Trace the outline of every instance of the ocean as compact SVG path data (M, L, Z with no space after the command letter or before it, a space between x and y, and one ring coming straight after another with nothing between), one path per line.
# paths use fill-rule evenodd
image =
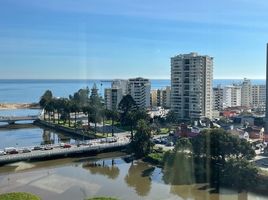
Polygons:
M67 97L82 88L86 88L87 86L91 88L95 82L99 90L100 95L104 95L104 89L111 87L111 80L0 80L0 103L25 103L38 102L43 93L47 90L50 89L55 97ZM224 86L225 85L229 85L233 83L237 83L242 82L242 79L216 79L212 82L214 86L220 85ZM163 88L170 85L170 80L166 79L167 80L157 80L153 79L151 82L151 88L156 89ZM255 79L250 81L254 84L265 84L265 79Z

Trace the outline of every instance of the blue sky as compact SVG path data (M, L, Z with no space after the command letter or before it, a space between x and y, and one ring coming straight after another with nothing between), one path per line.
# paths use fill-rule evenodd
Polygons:
M117 0L0 0L0 78L65 79L97 79L126 78L139 76L151 78L170 78L170 57L183 53L196 52L214 57L214 78L265 78L265 52L268 39L268 0L226 0L222 1L208 0Z

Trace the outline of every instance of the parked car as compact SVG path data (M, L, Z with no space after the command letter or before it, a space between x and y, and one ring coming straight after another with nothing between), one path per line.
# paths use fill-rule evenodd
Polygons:
M1 150L0 152L0 156L6 155L6 152Z
M8 147L3 150L8 154L9 154L14 151L14 152L18 150L14 147Z
M44 150L52 150L54 148L51 146L46 146L45 145Z
M19 152L15 149L11 151L10 150L9 154L18 154Z
M36 146L32 149L35 150L43 150L43 147L39 146Z
M64 143L63 148L71 148L71 145L69 144L65 144Z
M22 148L22 153L28 153L32 151L28 148L24 148L23 150Z

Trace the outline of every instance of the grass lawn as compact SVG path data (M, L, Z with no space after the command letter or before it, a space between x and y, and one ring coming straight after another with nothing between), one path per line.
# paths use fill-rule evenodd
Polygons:
M11 193L1 194L0 196L0 200L41 200L40 198L34 195L29 193L19 192L13 192L15 193Z

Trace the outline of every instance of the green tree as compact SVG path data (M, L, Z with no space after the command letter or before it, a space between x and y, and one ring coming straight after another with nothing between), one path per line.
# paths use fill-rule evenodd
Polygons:
M118 106L118 109L121 114L120 116L120 120L122 125L128 125L127 116L128 114L129 116L129 112L130 112L137 109L136 103L132 97L131 95L127 95L123 97Z
M73 100L71 98L70 103L70 112L75 114L74 123L75 128L76 128L77 122L77 112L78 114L81 110L81 109L77 103Z
M178 115L173 111L171 110L167 113L166 118L166 123L170 123L173 124L178 122Z
M44 94L40 97L39 104L41 107L42 108L44 109L44 120L47 118L45 118L47 111L46 107L48 103L52 100L53 96L52 92L50 90L46 90Z
M219 180L221 185L230 187L238 189L238 191L240 191L244 189L249 189L256 185L258 182L258 169L251 163L244 159L234 159L232 158L227 161L224 167L221 171L220 174L220 178Z
M228 159L235 157L236 158L241 158L250 159L254 158L255 154L255 152L252 147L250 143L243 139L238 138L238 136L235 136L227 132L222 129L211 129L203 131L200 135L191 139L191 141L193 149L193 154L197 156L205 156L216 160L221 163L223 163Z
M112 136L114 136L114 122L118 120L119 118L119 113L115 110L110 110L106 109L105 112L105 116L106 114L107 119L112 120L112 131L111 129L112 133Z
M153 146L153 144L151 140L152 136L151 135L151 131L146 121L144 120L139 120L137 124L137 131L135 134L131 143L131 146L134 152L137 157L141 157L145 156L149 154Z
M77 105L81 108L87 106L89 102L89 94L90 92L88 87L84 88L86 89L79 89L77 92L76 91L72 97L70 94L69 99L70 99Z
M179 151L184 152L188 150L191 151L192 147L192 145L189 139L187 138L179 138L181 139L177 140L175 148L175 151Z

